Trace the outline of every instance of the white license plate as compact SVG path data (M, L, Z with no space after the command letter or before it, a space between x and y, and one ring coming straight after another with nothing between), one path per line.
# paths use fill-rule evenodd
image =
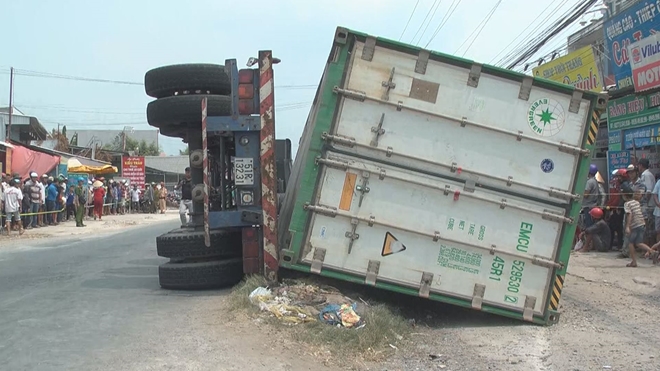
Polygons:
M253 158L234 158L234 165L235 185L239 186L254 185L254 177Z

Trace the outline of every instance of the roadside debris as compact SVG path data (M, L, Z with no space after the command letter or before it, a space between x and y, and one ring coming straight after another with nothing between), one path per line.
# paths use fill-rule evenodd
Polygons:
M295 324L320 321L333 326L358 329L365 326L365 322L357 313L358 304L345 297L337 289L323 288L308 284L297 284L293 285L283 285L275 288L259 287L253 290L249 295L249 301L254 305L258 306L261 311L268 312L284 323Z

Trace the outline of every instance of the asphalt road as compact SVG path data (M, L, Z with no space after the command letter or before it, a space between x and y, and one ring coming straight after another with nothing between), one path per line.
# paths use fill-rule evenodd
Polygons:
M310 357L291 357L286 348L275 342L267 330L255 331L254 325L234 323L223 313L228 290L189 292L162 290L158 283L158 265L168 260L156 256L155 237L178 226L177 220L133 228L124 232L98 237L60 239L49 243L42 240L24 240L13 246L0 243L0 371L101 370L237 370L280 371L319 370Z

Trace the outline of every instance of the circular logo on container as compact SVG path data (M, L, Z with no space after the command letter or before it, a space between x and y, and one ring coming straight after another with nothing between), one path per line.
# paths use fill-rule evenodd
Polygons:
M549 137L557 134L563 127L565 123L565 112L560 103L553 99L549 98L543 98L535 101L531 104L528 113L528 123L532 131L536 134L543 137Z
M542 159L540 166L543 172L545 173L549 173L553 171L554 169L554 162L550 159L544 159L543 161Z

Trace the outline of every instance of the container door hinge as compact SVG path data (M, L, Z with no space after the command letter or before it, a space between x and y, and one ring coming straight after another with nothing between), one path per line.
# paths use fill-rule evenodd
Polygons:
M318 205L312 205L308 203L305 203L302 208L306 211L310 211L326 216L334 218L337 214L337 208L328 206Z
M396 83L392 81L394 76L395 70L394 66L391 70L389 78L387 81L382 81L382 86L386 88L385 92L383 93L382 100L387 101L389 101L389 96L390 90L395 89L396 87Z
M578 200L581 198L580 195L573 194L569 192L555 188L550 187L549 191L549 195L552 197L558 198L564 200Z
M376 38L372 36L367 36L362 52L361 59L368 61L372 61L375 51L376 42Z
M582 149L582 148L569 145L561 141L558 148L560 152L568 153L574 155L587 155L591 152L590 151L586 149Z
M533 77L529 76L525 76L522 80L518 98L525 101L529 100L530 95L533 82Z
M557 268L561 268L562 266L561 264L541 257L535 255L531 260L532 260L532 264L546 268L552 269Z
M425 74L427 69L428 61L430 56L430 52L427 50L423 50L423 49L419 51L419 52L415 67L415 72L421 74Z
M573 219L563 216L565 215L555 213L555 212L545 209L542 215L543 219L557 222L562 223L572 223Z
M476 309L481 310L486 286L481 284L475 284L474 287L472 301L471 305L473 309Z
M471 66L471 68L468 79L467 84L467 85L474 88L478 87L480 77L482 69L482 64L476 63Z
M423 272L420 284L419 292L418 293L419 297L425 298L429 298L430 292L430 288L433 281L433 277L434 277L433 273L427 272Z
M348 89L338 88L340 87L336 86L334 87L333 88L333 93L345 96L347 98L355 100L362 102L365 101L366 97L367 96L365 92L352 90Z
M532 322L533 320L533 315L536 302L536 297L530 296L526 296L525 302L524 303L523 318L525 321Z
M380 262L375 260L369 260L365 280L365 284L373 286L375 286L379 272Z
M340 135L332 135L326 132L323 132L321 136L322 139L326 141L332 142L341 145L346 146L351 148L355 146L356 142L355 138L348 137Z
M384 119L385 114L383 112L379 121L378 126L375 126L371 127L371 132L375 134L374 138L371 140L370 144L373 148L378 146L379 137L384 134L385 134L385 130L381 127L383 127Z
M349 231L345 232L345 237L349 239L348 252L349 255L352 251L353 245L355 240L359 239L359 234L356 233L356 230L359 223L358 219L353 218L352 220L351 218L351 231Z
M326 249L322 248L316 248L313 255L313 258L311 266L310 271L315 274L320 274L322 269L326 253Z
M582 100L583 92L579 90L575 90L572 95L572 97L569 106L569 112L574 113L578 113L579 111L580 105Z
M360 192L360 196L358 206L361 207L362 205L363 200L366 193L369 193L370 189L368 186L369 182L370 173L366 171L362 173L362 184L356 186L356 191Z

